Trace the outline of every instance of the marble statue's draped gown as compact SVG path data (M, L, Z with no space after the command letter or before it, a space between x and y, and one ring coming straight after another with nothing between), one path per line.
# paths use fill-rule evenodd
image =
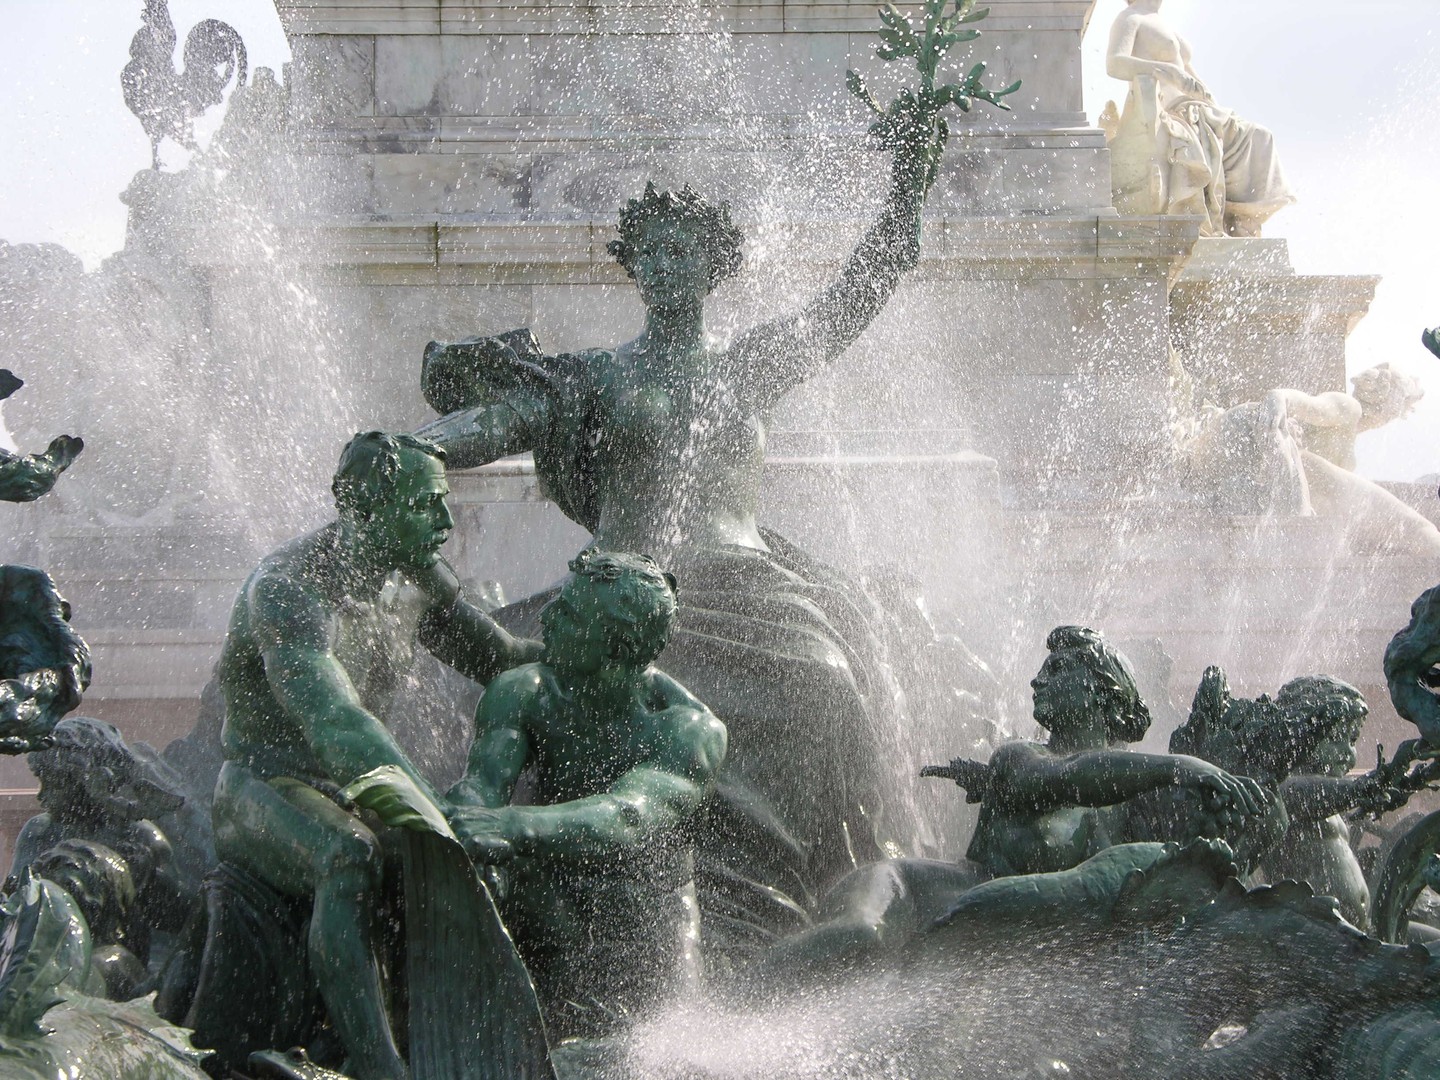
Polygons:
M663 559L677 578L680 609L672 639L657 664L721 717L730 734L727 758L697 837L696 880L709 956L740 962L778 936L806 925L819 890L857 864L898 852L904 845L889 833L879 797L896 759L896 696L884 662L885 615L854 583L769 530L761 530L768 551L736 544L682 547ZM511 352L481 371L472 366L462 345L433 347L427 355L426 379L450 378L450 409L499 404L513 409L529 428L540 489L568 517L595 533L601 514L595 476L612 422L591 375L613 355L600 350L549 357ZM557 590L546 590L494 614L511 631L539 637L539 613Z
M1164 0L1131 0L1112 27L1106 66L1110 74L1131 84L1124 111L1110 131L1114 191L1123 213L1202 216L1201 236L1257 237L1265 220L1295 199L1281 170L1272 132L1217 104L1194 70L1190 45L1158 16Z
M1184 97L1168 98L1162 87L1159 117L1169 148L1166 214L1202 214L1207 220L1206 234L1225 235L1224 218L1263 220L1295 200L1282 172L1271 131L1209 101Z

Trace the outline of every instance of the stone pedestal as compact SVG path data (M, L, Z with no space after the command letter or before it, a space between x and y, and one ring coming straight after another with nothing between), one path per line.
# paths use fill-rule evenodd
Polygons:
M347 0L279 0L277 7L294 51L296 102L317 152L333 154L332 212L374 218L604 216L651 178L667 184L686 181L745 207L787 205L804 218L853 205L856 175L836 167L852 156L862 111L842 90L847 65L874 79L882 95L893 78L872 56L878 20L870 2L636 4L625 2L452 3L448 0L352 3ZM954 61L959 71L983 59L999 84L1024 79L1003 120L983 106L956 122L955 164L937 193L937 206L973 212L1108 206L1103 137L1086 126L1081 102L1079 45L1092 0L994 0L980 39Z
M1311 393L1348 389L1345 377L1345 339L1368 310L1379 279L1372 276L1305 276L1294 273L1284 239L1201 239L1170 292L1171 331L1187 370L1199 381L1207 397L1222 408L1260 399L1269 389L1292 388Z

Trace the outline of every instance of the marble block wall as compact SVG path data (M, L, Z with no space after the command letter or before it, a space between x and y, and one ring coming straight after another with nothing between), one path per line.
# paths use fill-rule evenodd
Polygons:
M1368 309L1380 279L1372 276L1299 275L1294 271L1284 239L1207 238L1200 240L1170 293L1171 333L1186 367L1201 385L1207 397L1222 408L1260 399L1267 391L1284 386L1312 393L1347 389L1344 342Z

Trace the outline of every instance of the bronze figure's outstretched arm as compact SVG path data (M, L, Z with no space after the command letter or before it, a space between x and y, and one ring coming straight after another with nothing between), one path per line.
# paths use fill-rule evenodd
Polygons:
M1180 755L1164 755L1115 750L1093 750L1059 757L1039 752L1027 744L1012 744L996 752L1005 759L1000 776L995 775L993 758L990 793L995 804L1037 812L1065 806L1099 807L1113 805L1147 792L1174 785L1197 789L1250 815L1262 813L1269 799L1253 780L1235 776L1201 759Z
M903 274L918 264L922 191L907 187L898 157L889 197L878 221L865 234L831 284L799 312L758 326L746 333L726 352L727 375L749 405L762 411L771 407L780 397L817 374L860 336L891 298Z
M976 99L1007 110L1003 98L1019 90L1019 81L998 89L984 84L985 63L976 64L958 83L944 83L939 68L949 50L980 35L968 25L983 20L989 9L974 9L975 0L924 0L919 26L890 2L881 9L876 56L886 63L914 59L919 84L902 90L888 107L882 107L856 72L847 71L847 89L870 108L874 118L869 133L875 143L893 152L890 192L880 218L864 236L833 283L798 314L762 325L743 336L727 353L727 375L747 404L762 411L834 360L866 329L893 295L902 274L918 265L921 206L937 175L940 157L950 134L944 111L952 105L967 113Z
M960 787L966 791L966 803L982 803L991 795L991 782L989 764L963 758L955 758L947 765L935 765L923 767L919 775L923 778L935 777L952 780Z

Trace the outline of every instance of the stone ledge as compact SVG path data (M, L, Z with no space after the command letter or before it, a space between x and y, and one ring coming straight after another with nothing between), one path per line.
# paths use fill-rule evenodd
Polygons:
M223 630L88 628L84 632L87 643L93 646L128 646L137 645L150 646L217 647L224 641L225 635ZM244 578L235 581L237 589Z
M450 501L457 507L481 506L502 503L544 504L549 501L540 492L532 456L528 454L505 459L473 469L455 471L449 474L451 489Z
M560 33L663 34L700 31L743 33L805 32L818 33L846 33L876 29L878 24L872 0L811 3L782 0L754 3L725 0L707 4L705 14L698 18L677 17L674 5L656 0L573 0L569 3L547 3L542 0L276 0L277 11L287 36L332 35L446 35L508 33ZM991 13L980 29L992 32L1082 32L1089 17L1092 0L990 0Z
M441 225L437 233L437 264L442 266L549 267L583 266L603 267L614 262L605 249L613 235L613 228L589 224L530 225L520 230L497 230L485 224ZM620 280L615 274L605 275Z
M849 124L818 124L804 116L777 113L747 115L747 129L741 133L704 125L681 128L662 120L627 114L595 116L545 114L497 116L463 115L404 115L347 117L312 129L302 138L301 149L315 154L390 153L456 154L543 151L551 155L592 153L600 140L608 147L643 148L648 152L704 148L754 154L759 143L767 154L803 149L818 137L838 146L850 141L859 147L864 138L862 128ZM1022 120L977 113L953 123L949 157L970 152L1105 150L1104 133L1085 125L1084 115L1034 114ZM857 149L854 154L880 159L880 154Z
M1290 258L1287 241L1282 238L1266 238L1202 237L1197 243L1180 276L1179 281L1199 281L1220 279L1293 277L1295 273Z
M377 223L339 225L297 226L290 228L290 249L300 265L373 266L390 266L398 268L435 268L438 264L438 225L433 222L402 223L398 222Z
M40 812L41 808L38 802L38 786L33 785L21 788L0 788L0 849L3 853L7 869L13 853L13 845L21 829L29 818Z
M1347 334L1368 311L1381 278L1373 275L1307 275L1192 279L1182 275L1172 291L1172 302L1181 305L1193 305L1203 312L1207 307L1220 305L1229 310L1237 309L1246 313L1252 326L1256 317L1262 318L1278 329L1298 323L1308 325L1321 316L1343 320Z
M302 266L368 271L385 270L413 282L456 283L623 283L624 276L604 249L615 228L609 216L565 221L528 221L521 219L335 222L293 227L289 247ZM1004 277L1018 270L1047 269L1103 278L1154 263L1169 276L1176 272L1198 237L1198 218L1016 215L927 220L923 272L940 277L967 276ZM849 218L771 226L766 242L796 251L796 258L823 266L838 262L869 221Z

